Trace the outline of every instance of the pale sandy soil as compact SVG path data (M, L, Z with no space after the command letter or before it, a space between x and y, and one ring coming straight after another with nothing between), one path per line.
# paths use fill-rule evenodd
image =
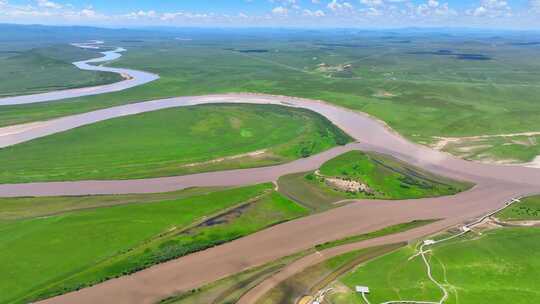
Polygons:
M447 151L450 145L468 144L466 143L473 144L470 146L464 146L456 147L455 151L463 154L457 156L464 158L471 156L471 153L478 149L488 148L491 146L489 145L479 143L474 145L475 141L481 141L482 139L486 139L499 137L506 138L528 136L529 138L525 140L512 139L512 143L526 146L533 146L537 144L536 136L540 135L540 132L525 132L521 133L510 133L506 134L484 135L465 137L434 137L437 141L429 146L436 151ZM530 167L540 168L540 155L536 159L529 163L524 163L518 160L512 159L498 159L486 154L478 155L478 159L477 161L488 164L507 165L518 165ZM510 145L511 143L507 143L503 145Z
M528 163L524 164L525 166L535 168L540 168L540 156L537 156L533 161Z
M232 156L217 158L209 161L192 163L183 165L182 167L192 167L201 166L219 163L227 161L234 160L242 158L255 158L264 157L267 153L267 149L262 149L264 150L259 150L242 154L240 154Z
M506 134L484 135L464 137L441 137L439 136L433 137L439 141L431 145L431 149L432 148L439 151L444 149L447 145L451 143L462 142L472 141L481 139L485 139L499 137L506 137L529 136L536 136L540 135L540 132L525 132L521 133L510 133Z

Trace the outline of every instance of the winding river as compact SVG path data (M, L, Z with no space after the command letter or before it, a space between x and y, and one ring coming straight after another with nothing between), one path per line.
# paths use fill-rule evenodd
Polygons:
M122 52L127 51L122 48L116 48L116 50L100 52L105 56L72 63L81 70L107 72L114 73L122 75L125 79L115 83L91 87L70 89L37 94L0 98L0 106L26 104L53 101L63 99L72 98L95 95L120 91L142 85L153 81L159 79L158 75L147 72L129 69L108 67L95 64L107 62L120 58ZM92 43L86 43L72 44L73 46L91 49L99 49L100 41Z
M182 176L134 180L58 182L0 185L0 197L137 193L169 191L195 186L234 186L273 181L282 175L316 169L325 161L345 152L355 149L385 153L436 173L450 177L475 182L476 186L469 191L452 196L414 200L392 201L361 200L329 211L278 225L238 240L143 270L132 275L108 281L95 286L44 301L46 303L153 303L176 292L186 291L235 273L297 252L327 241L376 230L391 225L418 219L439 218L443 220L410 231L332 249L298 263L291 273L283 272L282 276L298 271L322 259L353 249L412 240L467 221L501 207L511 198L540 191L540 169L491 165L466 161L408 141L379 121L363 113L350 110L320 101L281 96L253 94L225 94L171 98L125 105L46 121L0 128L0 147L6 147L74 128L113 118L167 108L216 103L241 103L274 104L308 109L323 115L354 138L357 142L344 146L335 148L311 157L276 166L205 173ZM147 73L123 69L114 69L123 73L128 70L133 82L147 83ZM74 91L49 92L49 97L64 98L73 97ZM19 97L19 103L40 102L42 98L32 95ZM102 72L109 68L90 65L86 60L84 64ZM101 91L99 87L87 89L92 92ZM242 302L250 303L253 299Z

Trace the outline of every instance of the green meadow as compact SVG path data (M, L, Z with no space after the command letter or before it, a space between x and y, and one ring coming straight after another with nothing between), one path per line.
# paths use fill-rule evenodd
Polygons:
M540 220L540 196L532 196L521 199L521 202L515 203L499 212L496 217L502 220L509 221L517 221L536 220Z
M109 279L137 271L158 263L235 239L287 220L306 215L309 211L274 192L271 183L253 186L223 190L195 189L166 194L168 198L157 197L153 194L140 196L141 202L124 203L125 197L120 197L121 204L112 206L65 210L65 204L50 208L55 214L0 220L0 258L3 262L0 268L3 274L0 280L0 303L20 303L51 296L84 287ZM51 198L33 198L31 203L38 204ZM116 196L104 196L105 200L113 201ZM9 200L3 199L0 208Z
M464 136L539 131L540 121L540 108L537 97L540 93L537 53L537 46L515 44L516 37L502 35L498 37L463 33L460 37L434 33L331 32L320 31L307 34L295 33L282 37L237 35L209 36L202 34L192 41L179 41L172 38L144 39L134 41L110 40L108 44L126 47L130 51L111 65L146 70L160 74L161 80L122 92L41 104L3 107L0 116L0 124L5 125L40 120L127 103L166 97L231 92L254 92L286 95L320 99L349 108L366 112L383 120L406 137L420 143L430 144L435 141L434 136ZM533 155L517 149L505 148L502 143L494 142L493 151L488 151L485 158L530 160ZM249 52L254 49L263 51Z
M386 199L403 199L429 197L455 194L471 187L469 183L452 180L441 176L435 175L427 171L417 168L386 155L374 153L366 153L359 151L351 151L335 158L322 165L319 171L324 177L338 177L345 180L349 179L355 181L366 184L373 192L372 194L366 193L352 194L346 193L352 197L359 196L363 196ZM320 187L327 188L331 191L337 191L323 182ZM317 182L317 177L313 176L314 182ZM309 176L305 177L309 179L313 177L308 175Z
M441 176L436 175L429 172L402 162L392 157L375 153L367 153L359 151L350 151L326 162L315 172L299 173L281 177L278 181L280 192L314 210L324 210L332 207L336 202L354 199L409 199L450 195L469 189L473 185L467 182L457 181ZM363 184L370 188L370 192L353 192L328 183L328 179L337 179L344 181L351 181Z
M0 65L3 69L0 73L0 97L41 93L50 91L92 86L111 83L122 80L121 76L113 73L82 71L75 67L71 62L104 56L95 51L82 49L68 45L55 45L47 47L26 49L2 52L0 52Z
M429 254L434 276L437 280L442 282L449 292L449 298L445 303L532 303L540 301L540 293L536 279L540 272L540 228L504 228L485 231L480 235L472 235L435 246ZM437 301L442 297L442 293L427 277L425 267L419 256L410 259L416 252L412 245L362 264L338 280L346 285L351 291L337 295L330 300L337 304L346 303L363 303L360 296L352 291L356 285L370 286L369 300L374 303L403 300L426 301Z
M98 179L123 179L178 175L209 171L273 165L312 155L350 141L350 137L323 117L310 111L272 105L204 105L182 108L174 108L108 120L6 148L0 150L0 183Z

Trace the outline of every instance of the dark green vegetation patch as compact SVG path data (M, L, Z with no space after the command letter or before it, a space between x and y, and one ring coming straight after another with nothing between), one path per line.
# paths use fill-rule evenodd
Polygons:
M536 220L540 220L540 196L532 196L525 198L521 199L521 202L513 204L496 215L499 219L507 221L515 221Z
M0 150L0 183L100 179L128 179L178 175L202 172L273 165L312 155L350 141L350 137L323 117L311 111L274 105L259 105L235 104L231 105L205 105L168 109L104 121L6 148Z

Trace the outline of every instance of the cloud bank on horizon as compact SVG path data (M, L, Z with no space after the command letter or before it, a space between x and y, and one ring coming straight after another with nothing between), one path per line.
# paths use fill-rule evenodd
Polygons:
M133 1L73 0L0 0L0 23L26 23L123 26L236 26L263 27L272 26L295 27L378 27L437 26L512 28L540 29L540 0L378 0L213 0L155 1L145 0Z

